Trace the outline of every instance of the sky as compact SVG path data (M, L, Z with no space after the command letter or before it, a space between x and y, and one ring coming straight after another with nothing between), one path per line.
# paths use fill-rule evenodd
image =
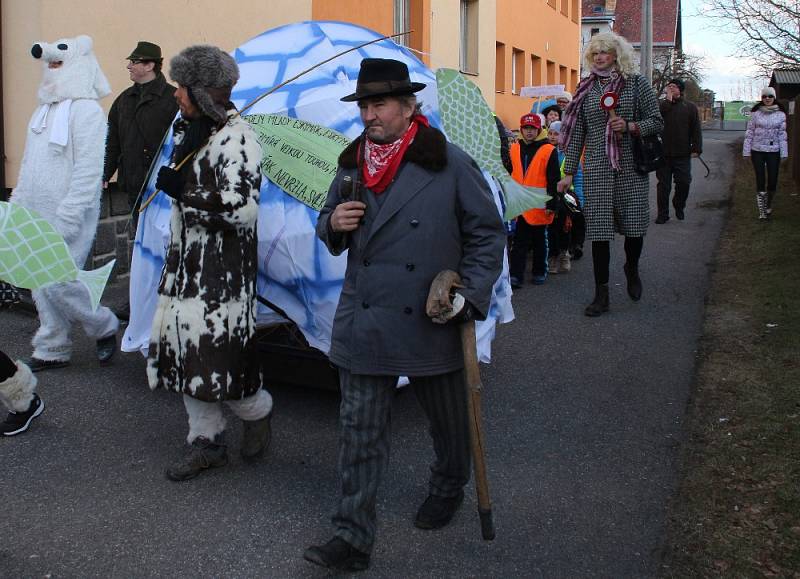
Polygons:
M716 93L716 100L757 100L762 87L768 83L769 79L756 77L756 68L749 60L733 56L735 44L740 40L735 33L723 33L716 28L714 19L699 15L704 13L704 0L681 0L682 14L682 38L684 52L703 57L704 65L702 87L712 90Z

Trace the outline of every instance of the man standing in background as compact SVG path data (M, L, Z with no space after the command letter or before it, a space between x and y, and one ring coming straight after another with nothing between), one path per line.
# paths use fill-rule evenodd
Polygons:
M103 188L107 189L111 178L116 171L119 190L127 192L130 210L138 206L137 199L152 161L158 150L163 137L176 115L178 107L174 97L175 87L167 83L161 69L163 59L160 47L150 42L140 41L128 58L128 71L134 84L118 95L109 112L105 162L103 177Z
M680 220L684 220L684 212L691 182L691 157L702 154L702 134L698 110L695 104L684 99L685 82L677 78L669 81L666 87L666 97L659 102L660 112L664 120L664 128L662 134L664 149L665 163L657 172L657 195L658 215L655 223L664 225L669 219L669 201L673 178L675 185L675 194L672 201L676 217Z

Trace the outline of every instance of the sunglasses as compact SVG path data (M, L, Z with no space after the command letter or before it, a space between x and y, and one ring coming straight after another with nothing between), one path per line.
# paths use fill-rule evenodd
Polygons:
M776 98L772 95L761 95L762 100L764 98Z
M137 59L130 59L129 61L131 65L133 65L151 62L152 61L147 60Z

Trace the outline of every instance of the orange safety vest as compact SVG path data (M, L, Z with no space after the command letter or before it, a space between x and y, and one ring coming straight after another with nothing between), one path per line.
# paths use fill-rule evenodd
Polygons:
M520 184L542 188L547 188L546 171L550 156L555 147L549 143L543 144L539 147L523 176L522 169L521 148L519 143L514 143L510 149L510 153L512 164L512 178ZM554 220L555 212L543 209L531 209L521 215L529 225L548 225Z

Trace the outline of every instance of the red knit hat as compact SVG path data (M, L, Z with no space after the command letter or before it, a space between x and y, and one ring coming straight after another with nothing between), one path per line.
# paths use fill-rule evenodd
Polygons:
M542 125L540 117L535 114L529 113L524 115L520 119L520 128L531 126L537 129L540 129Z

